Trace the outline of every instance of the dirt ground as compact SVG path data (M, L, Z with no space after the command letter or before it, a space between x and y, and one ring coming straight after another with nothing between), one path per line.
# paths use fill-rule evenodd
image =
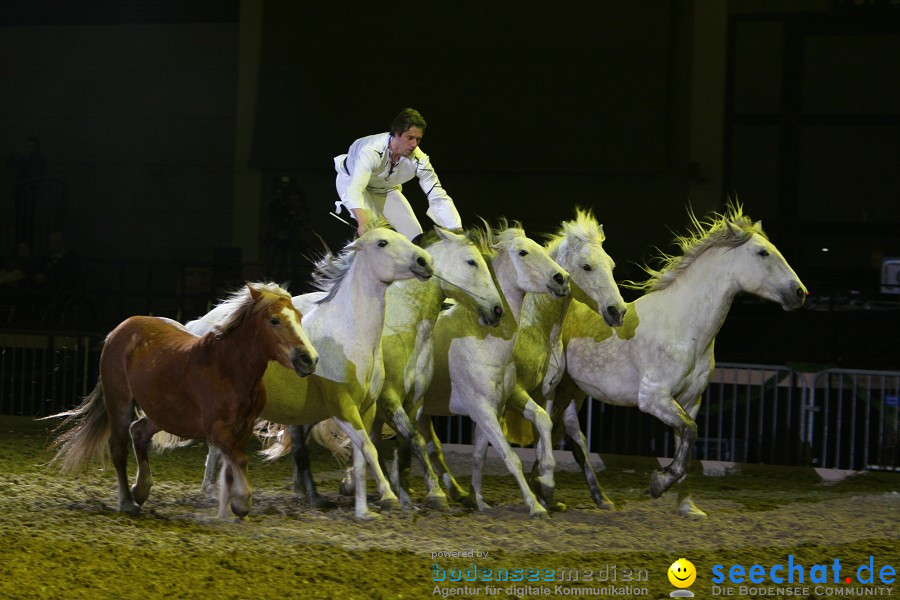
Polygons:
M129 516L116 512L114 472L109 464L92 467L80 478L64 477L44 466L49 456L43 452L51 426L25 417L0 417L0 598L23 598L337 598L358 599L452 597L543 598L667 598L674 588L666 576L671 563L683 556L694 564L698 578L690 588L699 599L724 594L713 587L714 566L760 565L801 564L809 571L813 565L840 562L842 578L872 560L876 571L886 564L900 572L900 474L864 473L827 485L809 469L754 467L719 478L692 472L694 498L710 517L699 521L677 517L674 492L652 500L646 492L653 459L605 456L607 469L599 476L618 510L602 511L593 506L580 474L566 470L557 473L557 498L567 503L570 510L541 520L529 519L517 487L499 464L493 464L483 486L492 509L482 514L455 505L448 511L385 512L377 522L356 522L350 502L337 496L337 483L342 473L334 459L317 450L314 465L321 492L341 505L330 511L313 510L294 498L290 488L290 466L286 458L266 465L254 456L249 473L255 489L253 511L244 521L215 519L216 506L199 492L205 452L200 445L152 457L155 485L141 515ZM861 585L853 583L791 585L801 597L827 598ZM735 597L777 593L771 581L745 590L728 582ZM464 485L468 480L465 455L453 459ZM504 569L514 580L520 572L522 581L496 581L495 574ZM900 588L896 583L879 586L881 596ZM421 479L414 479L414 492L425 495ZM559 581L578 572L579 583Z

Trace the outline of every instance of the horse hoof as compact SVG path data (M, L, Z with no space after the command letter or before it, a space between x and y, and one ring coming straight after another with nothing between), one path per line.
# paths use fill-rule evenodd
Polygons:
M658 498L670 487L672 483L667 473L661 471L657 471L652 474L649 488L649 492L653 498Z
M380 502L380 506L383 511L391 511L401 509L402 505L398 498L394 497L387 498L382 498Z
M355 519L362 522L368 522L375 521L381 519L380 515L371 511L366 510L365 512L356 512L354 516Z
M141 509L139 505L130 500L128 501L120 501L118 507L119 511L122 512L135 515L135 514L139 514Z
M444 494L439 495L435 494L428 494L424 500L424 505L429 508L436 510L449 510L449 503L447 498Z
M147 499L149 495L150 487L148 486L142 489L135 484L131 488L131 493L135 503L140 506L144 504Z
M341 496L350 497L354 496L355 492L355 486L342 481L339 485L338 491Z
M238 502L233 500L231 503L231 510L234 515L240 518L245 517L250 511L252 506L252 502L249 498L246 502Z
M539 505L536 505L530 512L530 518L548 518L549 514L546 509Z
M616 509L614 502L612 501L604 494L600 499L595 501L595 502L599 509L615 511Z
M476 507L479 511L483 512L487 511L491 509L491 506L482 500L478 499L475 501Z
M679 514L684 517L700 519L708 517L707 513L697 507L689 497L681 503L679 507Z
M551 512L567 512L567 504L560 502L552 502L548 508Z

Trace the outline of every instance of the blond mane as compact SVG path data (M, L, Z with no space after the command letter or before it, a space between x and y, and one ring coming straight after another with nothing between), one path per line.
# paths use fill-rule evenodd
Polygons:
M560 246L568 239L575 238L583 243L592 244L602 244L605 240L603 229L596 219L591 209L576 207L576 215L574 219L563 223L557 233L548 235L545 248L553 259L557 258Z
M646 292L658 291L664 289L670 285L705 252L710 249L724 247L733 248L744 244L755 234L765 235L758 223L754 223L749 217L743 214L741 205L736 202L730 202L726 207L725 214L711 213L701 222L695 215L692 209L687 210L691 222L688 233L684 235L676 235L674 242L681 248L682 255L671 255L662 253L654 259L662 265L658 270L645 265L643 269L651 276L644 282L625 281L622 285L629 288ZM734 235L729 227L729 223L737 228L739 235Z
M344 279L352 266L359 247L357 239L343 248L337 255L326 249L325 253L314 263L314 271L312 275L312 286L320 291L326 292L326 296L319 300L317 304L326 303L334 297L341 283ZM381 228L387 228L392 229L389 223L383 218L373 218L369 222L364 235L369 231Z
M224 308L226 313L217 323L214 328L218 336L226 335L241 323L249 315L264 309L279 299L286 299L291 302L291 294L281 286L272 282L251 282L232 293L217 305L216 308ZM250 293L250 286L262 294L260 301L255 301Z

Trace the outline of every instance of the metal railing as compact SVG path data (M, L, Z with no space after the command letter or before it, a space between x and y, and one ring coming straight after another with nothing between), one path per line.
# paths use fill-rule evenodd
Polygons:
M845 469L900 470L900 371L878 371L831 369L814 372L798 371L785 366L725 363L718 365L705 392L696 419L700 433L694 447L694 458L720 461L812 466ZM58 332L0 331L0 413L39 416L68 409L89 392L96 381L101 335ZM630 407L613 406L587 399L580 416L591 452L669 457L673 455L676 441L671 430L655 417ZM471 423L467 417L436 418L435 429L444 442L471 444Z
M731 363L719 363L705 392L696 419L700 436L694 446L694 458L710 460L850 469L900 470L900 371L880 371L829 369L817 372L799 371L783 366ZM587 399L580 416L591 452L669 457L674 454L675 440L671 429L654 417L631 407L613 406ZM446 442L471 444L471 425L465 416L436 419L435 429Z
M97 366L102 337L93 334L49 332L18 332L6 331L0 333L0 413L16 415L41 416L64 410L74 405L93 388L97 377Z

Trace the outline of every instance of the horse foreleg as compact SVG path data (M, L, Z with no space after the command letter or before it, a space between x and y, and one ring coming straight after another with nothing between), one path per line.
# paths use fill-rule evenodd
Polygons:
M388 465L389 448L383 435L384 420L376 413L370 432L370 437L375 447L380 467L386 475L393 490L398 497L401 505L405 508L413 508L413 503L408 490L408 482L400 471L400 461L395 452L393 463ZM392 421L390 425L396 431L396 427ZM379 398L380 403L384 395ZM379 410L383 407L379 406Z
M644 398L644 392L639 393L639 406L641 410L655 416L674 429L675 434L682 437L682 443L677 446L673 460L668 466L652 474L649 490L652 497L657 498L686 475L686 465L689 458L689 454L697 437L697 425L688 413L669 395Z
M252 491L247 474L248 460L244 449L249 433L236 436L224 423L218 422L213 427L210 436L209 443L216 446L224 456L219 483L219 504L218 517L224 519L227 515L229 503L233 513L240 518L248 514L252 506Z
M510 409L517 410L521 406L521 411L524 418L532 423L538 434L535 447L538 475L536 479L540 500L547 509L557 511L566 511L565 504L554 501L555 484L554 471L556 463L553 453L552 434L552 421L548 413L529 396L523 390L517 389L513 396L519 398L513 405L507 404Z
M595 504L601 509L615 509L615 505L606 495L599 484L596 473L589 459L589 451L586 440L579 423L576 403L573 399L566 408L563 417L563 422L569 447L584 476Z
M159 431L159 427L145 416L131 423L130 432L137 464L137 471L135 484L130 488L133 499L138 505L142 505L148 497L153 481L149 463L148 446L154 434Z
M547 512L537 499L527 482L524 476L520 459L512 449L504 434L497 418L488 408L474 411L469 415L475 423L477 428L481 428L488 441L500 453L507 468L517 481L522 492L525 503L532 517L547 517Z
M425 500L426 505L434 509L444 510L449 507L446 495L440 485L440 481L429 459L425 441L402 407L398 407L393 414L393 423L395 428L402 437L405 444L401 449L398 459L398 477L402 486L408 489L408 480L410 453L414 452L423 470L427 493Z
M354 454L355 506L355 512L358 519L370 519L374 516L368 509L366 495L366 465L372 468L378 491L381 497L380 504L383 509L399 508L399 501L390 486L379 464L376 450L358 415L352 417L354 423L334 416L334 421L350 438L354 448Z
M451 499L471 508L476 508L475 504L455 478L445 461L440 441L434 430L433 422L430 415L426 415L420 408L417 414L417 429L425 444L425 451L435 472L435 476L441 480L448 492Z
M202 485L204 494L209 498L213 499L217 498L216 487L216 481L217 473L220 469L222 453L218 448L211 444L208 444L208 452L205 464L205 471Z
M475 504L479 511L484 511L491 508L484 500L482 490L483 471L489 442L487 437L484 433L483 428L476 424L473 429L472 472L470 484L470 494L474 499Z

